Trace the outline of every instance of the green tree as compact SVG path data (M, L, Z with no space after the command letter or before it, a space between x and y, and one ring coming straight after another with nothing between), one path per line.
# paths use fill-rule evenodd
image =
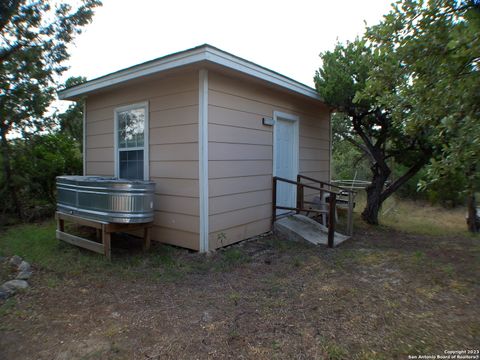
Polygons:
M55 114L54 118L60 127L60 132L69 136L75 140L78 144L81 152L83 152L83 111L84 101L77 101L71 104L70 104L68 108L62 113ZM86 77L70 77L65 83L65 88L68 88L86 82Z
M332 165L333 163L332 176L334 180L349 180L353 179L360 180L365 180L370 176L369 163L363 151L349 141L349 137L344 135L348 133L348 129L344 127L348 124L344 120L344 115L339 113L333 113L331 118L332 126Z
M317 71L314 79L318 92L323 99L338 112L336 130L341 132L341 137L352 144L368 158L370 164L371 176L371 184L366 188L367 196L367 203L361 217L370 224L378 224L378 216L382 203L420 170L430 159L432 151L427 135L420 132L413 134L406 131L403 121L395 121L392 117L393 108L377 101L377 96L374 92L366 93L370 75L380 64L386 67L387 65L365 40L358 39L345 45L338 43L333 51L328 51L320 55L324 65ZM386 187L387 182L392 174L391 160L404 166L406 170ZM397 91L390 81L383 85L392 93Z
M392 120L404 125L405 131L409 134L427 134L430 142L435 150L435 157L427 170L429 182L424 182L424 186L440 182L449 177L453 178L460 173L466 178L458 183L458 191L464 191L468 194L469 221L469 231L478 231L475 219L475 195L480 182L480 17L480 2L476 0L461 1L455 0L417 1L406 0L396 5L380 24L369 29L366 35L373 47L375 56L381 61L371 72L366 89L360 98L370 98L376 95L376 101L380 106L392 109Z
M55 133L31 135L25 138L17 138L10 141L11 164L15 171L13 175L15 183L18 189L17 195L22 207L23 220L27 221L51 215L55 207L55 178L60 175L67 174L75 175L81 173L82 165L82 158L78 145L72 137L61 133ZM9 222L9 217L11 215L12 199L5 194L1 194L2 201L0 205L0 224ZM0 173L0 189L5 192L4 179Z
M66 70L64 63L69 57L68 51L68 44L72 42L74 36L79 34L84 26L92 20L94 8L102 4L97 0L82 0L77 8L63 1L54 7L46 0L8 0L1 5L0 18L0 142L5 183L8 193L12 199L15 212L22 217L21 208L17 193L18 189L13 180L8 136L13 132L20 134L37 131L49 126L43 118L46 109L53 99L55 91L54 79Z

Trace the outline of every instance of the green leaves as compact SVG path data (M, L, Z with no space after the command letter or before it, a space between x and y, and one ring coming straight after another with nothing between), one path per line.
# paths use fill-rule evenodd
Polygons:
M323 65L316 73L315 80L317 89L328 104L345 114L342 118L346 123L340 127L345 132L341 137L353 143L371 159L373 180L387 179L392 171L387 159L393 158L397 164L407 166L408 170L387 189L379 186L368 196L385 198L431 159L428 171L430 184L446 176L456 176L462 171L469 180L470 193L478 186L480 174L480 50L480 8L477 2L470 0L432 0L428 1L404 0L396 2L380 24L366 29L365 37L346 44L337 44L333 51L321 54ZM381 191L382 195L378 196L373 193Z
M0 3L0 146L4 179L3 188L0 189L0 193L8 194L12 202L12 208L22 218L20 195L21 189L12 170L10 142L8 138L13 131L24 136L44 130L51 125L43 119L44 113L54 98L56 86L55 81L66 69L65 62L69 57L68 46L76 35L82 32L82 27L91 22L94 8L102 4L97 0L86 0L70 1L80 6L74 7L68 2L52 2L55 6L51 6L49 0L7 0ZM61 165L54 159L49 159L46 163Z
M47 107L54 98L55 90L54 79L67 69L63 64L68 58L67 45L72 41L74 36L80 33L83 26L91 21L94 8L102 4L98 0L83 0L76 9L67 3L60 3L54 10L47 0L22 0L16 1L12 0L2 4L2 15L0 19L0 129L2 137L13 130L21 132L37 130L38 122L34 120L42 117Z
M356 111L358 107L362 107L357 111L369 111L369 105L367 102L363 103L359 99L357 107L353 107L354 99L358 91L364 88L373 56L369 47L367 47L364 41L357 39L353 42L348 42L345 46L339 42L332 52L326 52L320 55L324 64L315 74L314 80L321 97L329 104L343 112Z
M56 123L60 125L60 132L74 139L79 146L80 150L83 151L83 109L84 101L77 101L69 106L63 113L59 113L54 114L54 119ZM71 77L66 80L65 86L66 88L70 87L86 82L86 77Z
M69 174L80 174L82 170L82 157L77 143L70 137L60 133L55 134L35 135L26 139L17 139L12 147L12 163L16 171L17 177L15 180L21 187L21 196L24 200L23 207L27 207L31 204L27 201L46 201L53 205L55 202L55 177L60 175Z
M394 115L407 124L410 132L425 132L436 150L436 161L432 162L429 172L432 182L460 170L470 174L472 166L478 166L480 154L477 144L480 138L479 118L480 114L480 79L479 75L480 43L479 31L480 13L478 6L471 1L438 0L426 2L403 1L402 6L395 8L383 22L367 31L367 37L372 43L375 50L385 55L379 71L372 71L369 87L377 90L385 81L385 74L390 73L388 64L397 63L403 77L396 74L391 78L397 78L397 90L394 96L382 96L380 99L395 110ZM479 174L478 169L472 173Z

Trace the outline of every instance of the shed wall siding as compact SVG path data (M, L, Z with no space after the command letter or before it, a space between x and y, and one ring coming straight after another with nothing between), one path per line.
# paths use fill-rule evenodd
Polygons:
M249 81L230 78L217 72L209 71L209 106L208 111L209 131L209 245L211 249L223 246L269 231L271 218L271 187L273 167L273 127L262 125L262 117L272 118L275 110L299 116L299 163L300 173L328 182L330 177L329 169L330 139L329 110L322 105L273 90L263 85ZM307 197L312 193L306 192Z
M152 239L163 242L198 250L199 229L198 180L198 72L191 72L180 75L153 80L147 80L103 93L89 96L86 103L87 118L86 135L86 175L114 176L114 109L118 107L148 100L149 105L150 179L156 183L155 208L155 225L152 232Z

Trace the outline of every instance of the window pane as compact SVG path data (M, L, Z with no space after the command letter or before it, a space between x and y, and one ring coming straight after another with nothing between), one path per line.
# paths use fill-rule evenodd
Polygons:
M119 164L119 174L120 178L129 179L143 180L144 176L144 164L143 160L144 150L121 150L119 156L120 159Z
M143 146L144 140L145 111L144 108L141 108L120 112L117 114L118 128L118 140L119 148L138 147Z
M117 112L116 120L118 126L117 139L118 147L119 175L121 178L132 179L144 179L144 165L143 160L144 154L144 150L133 150L133 148L144 148L144 132L146 113L146 109L142 107L140 108Z

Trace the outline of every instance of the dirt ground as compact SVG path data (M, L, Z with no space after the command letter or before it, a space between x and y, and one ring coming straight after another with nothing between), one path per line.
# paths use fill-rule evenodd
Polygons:
M389 230L364 228L358 230L354 238L335 249L286 242L271 235L242 243L207 256L177 249L167 259L173 266L164 269L160 263L154 272L152 263L134 269L135 275L91 276L86 268L85 276L55 274L37 267L31 282L32 287L1 306L0 318L0 359L274 359L407 359L409 355L444 354L445 350L474 350L480 347L480 238L449 237L437 238L399 233ZM165 251L165 247L158 248L151 251Z

